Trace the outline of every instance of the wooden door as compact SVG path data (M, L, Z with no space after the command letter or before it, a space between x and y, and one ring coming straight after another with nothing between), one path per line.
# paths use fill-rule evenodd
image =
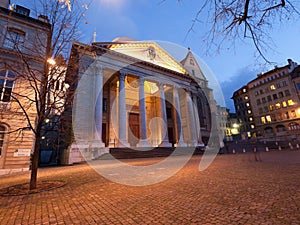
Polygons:
M140 131L139 118L139 114L135 113L129 113L129 117L128 122L129 126L128 135L128 142L129 142L131 146L137 146L135 145L139 142L140 136Z

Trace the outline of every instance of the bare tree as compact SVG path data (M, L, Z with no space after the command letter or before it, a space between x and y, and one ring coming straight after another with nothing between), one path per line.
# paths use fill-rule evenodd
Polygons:
M293 19L298 19L300 14L299 11L299 1L290 0L275 0L271 1L261 0L206 0L201 3L190 28L187 35L195 30L198 22L207 22L210 28L208 32L205 36L205 38L208 49L215 48L219 49L222 45L224 41L234 41L238 39L251 39L260 56L267 62L269 62L263 53L270 47L269 44L272 39L269 34L273 27L278 26L280 22L287 22ZM207 18L207 21L203 21L203 18Z
M88 8L87 3L80 1L74 1L72 8L69 0L35 0L33 11L38 15L43 15L41 18L50 23L50 28L47 36L40 34L35 35L33 41L27 45L20 45L20 43L16 43L16 50L19 58L18 67L14 65L10 65L10 69L15 72L17 80L24 84L23 89L19 89L12 93L11 97L16 106L13 110L23 113L24 117L27 121L27 126L17 128L16 131L30 129L33 133L35 138L34 143L32 159L30 185L30 190L36 188L38 166L39 162L40 144L46 132L53 129L59 123L61 115L66 103L66 94L68 86L65 81L68 60L63 60L68 58L72 42L79 38L79 33L78 28Z

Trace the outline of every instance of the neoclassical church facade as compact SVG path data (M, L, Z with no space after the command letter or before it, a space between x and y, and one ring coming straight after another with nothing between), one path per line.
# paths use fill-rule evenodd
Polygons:
M135 41L128 38L118 38L111 42L95 42L90 45L79 43L73 43L68 73L67 77L73 81L77 79L76 86L71 87L73 99L72 104L72 121L74 137L74 141L68 152L69 163L80 161L79 151L88 159L99 156L110 148L151 148L155 147L200 146L204 147L208 142L212 131L217 130L213 125L216 108L212 90L208 86L208 81L203 74L197 60L190 50L183 60L179 62L155 42L149 41Z

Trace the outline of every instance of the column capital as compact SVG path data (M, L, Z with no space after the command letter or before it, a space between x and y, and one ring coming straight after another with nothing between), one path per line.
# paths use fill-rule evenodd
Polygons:
M123 72L120 71L119 75L119 79L123 81L125 81L125 76L126 78L127 73Z
M140 76L138 80L139 80L139 83L140 85L144 84L145 80L145 78L141 76Z
M160 89L164 89L165 83L159 82L158 85Z
M96 61L91 65L93 73L93 75L98 76L96 75L101 75L102 77L102 72L103 68L99 61L98 60L94 60Z

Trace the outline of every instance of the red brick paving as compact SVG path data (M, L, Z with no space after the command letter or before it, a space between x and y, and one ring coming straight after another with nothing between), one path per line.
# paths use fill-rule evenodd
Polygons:
M50 191L24 196L0 197L0 225L27 224L296 224L300 224L300 151L279 151L261 153L262 162L256 162L253 155L249 153L232 155L220 155L207 170L200 173L198 169L201 156L194 156L186 166L174 176L164 182L148 186L138 187L127 186L113 183L100 176L87 164L83 164L65 167L43 168L39 170L39 180L62 180L67 181L67 185ZM19 183L28 182L29 173L18 175L0 177L0 188ZM156 159L140 159L137 161L151 162ZM138 160L127 160L134 163Z

